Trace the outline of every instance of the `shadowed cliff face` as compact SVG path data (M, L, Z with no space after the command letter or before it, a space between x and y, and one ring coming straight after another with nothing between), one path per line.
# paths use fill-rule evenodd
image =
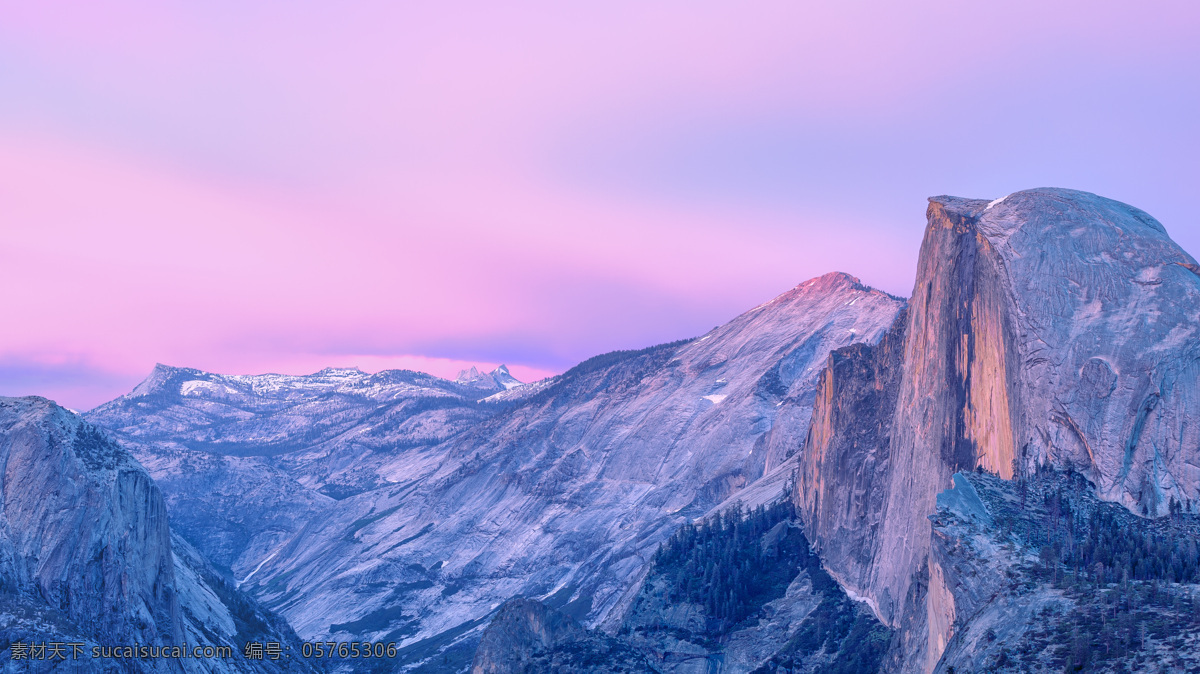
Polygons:
M890 434L901 370L901 360L909 314L905 309L877 345L857 344L832 352L819 381L808 440L797 470L794 494L797 511L803 515L808 535L820 543L822 557L840 560L829 569L841 584L879 610L872 597L862 595L874 568L875 549L886 514L890 474ZM846 531L856 532L852 537L841 534Z
M282 620L259 607L224 579L187 543L171 536L164 499L148 474L123 447L74 414L42 398L0 398L0 645L0 671L89 671L222 673L231 672L311 672L303 659L253 662L241 657L245 641L276 642L299 649L295 636ZM144 658L91 660L92 646L217 647L232 649L230 658ZM80 652L67 648L66 663L13 663L8 645L13 642L83 644Z
M111 643L179 644L184 632L174 591L173 562L165 504L147 473L121 449L75 416L43 398L1 398L0 403L0 465L4 469L0 486L0 589L9 594L38 596L74 624L86 626L90 634Z
M1165 514L1172 499L1194 512L1200 505L1200 376L1200 267L1171 241L1160 224L1137 209L1087 193L1038 188L991 202L939 196L930 200L927 228L907 317L875 348L854 346L834 353L823 377L795 494L796 505L829 569L852 592L867 600L885 623L929 631L906 640L925 655L907 659L932 669L954 629L955 600L938 565L929 560L931 525L937 494L951 486L950 475L977 467L1007 479L1043 463L1078 471L1092 481L1101 497L1145 514Z
M477 650L471 669L472 674L494 674L525 671L529 652L541 649L547 649L582 632L580 626L565 615L547 608L537 601L526 599L514 599L506 603L498 612L492 623L493 629L487 630Z

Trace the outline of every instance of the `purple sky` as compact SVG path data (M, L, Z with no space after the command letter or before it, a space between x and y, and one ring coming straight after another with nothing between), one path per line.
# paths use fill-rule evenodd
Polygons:
M556 372L596 353L694 336L814 275L842 269L894 294L909 294L928 196L942 193L989 198L1036 186L1076 187L1131 203L1159 218L1184 249L1200 254L1200 231L1194 209L1200 164L1200 6L1192 2L840 2L607 2L494 3L143 2L0 3L0 395L42 394L81 410L123 393L160 362L230 373L311 372L326 366L408 367L451 376L462 366L506 363L525 380Z

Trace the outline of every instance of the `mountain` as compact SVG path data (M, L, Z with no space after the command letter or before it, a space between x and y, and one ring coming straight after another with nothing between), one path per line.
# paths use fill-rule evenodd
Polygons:
M620 620L656 547L682 523L702 515L739 491L758 484L761 500L782 498L807 428L819 373L830 351L858 341L875 342L891 324L905 302L835 272L806 282L697 339L593 358L555 378L488 396L505 404L458 399L453 408L480 415L438 443L382 447L370 453L372 472L388 483L341 499L292 507L295 492L286 479L307 489L319 484L301 458L317 452L302 449L267 457L245 457L258 434L281 448L294 446L293 436L256 430L279 422L280 413L256 400L256 388L239 379L174 370L89 415L126 435L173 500L195 514L196 526L182 531L216 559L229 554L219 544L228 524L201 522L222 517L273 522L274 532L244 530L242 536L258 537L232 565L247 590L283 614L306 637L390 639L400 641L414 658L436 644L435 653L468 632L477 635L494 608L517 594L549 598L588 625ZM353 419L367 419L382 433L408 421L385 400L365 402ZM278 470L268 482L265 473L229 467L252 458ZM346 431L321 445L348 456ZM453 391L475 377L468 372L459 382L429 383L425 387ZM221 467L196 471L170 453L205 462ZM277 509L310 513L290 523L278 523ZM251 492L255 484L280 497L275 507ZM246 402L229 392L241 385Z
M414 449L434 445L497 412L498 406L477 401L492 394L517 395L523 386L502 367L468 382L453 382L422 373L397 370L369 374L353 369L329 369L307 376L273 375L237 376L160 365L130 393L86 413L89 420L115 431L148 469L165 492L177 530L200 547L213 562L244 579L271 552L336 499L343 498L392 482L380 466Z
M371 375L354 369L329 369L307 376L273 375L238 376L213 374L197 370L157 365L151 375L130 393L90 411L87 416L132 438L182 446L226 456L276 456L304 451L305 456L338 457L328 468L329 474L314 472L308 481L318 489L329 483L367 451L390 451L437 443L458 429L487 415L473 405L479 398L521 385L503 366L490 374L460 375L460 381L453 382L420 372L390 370Z
M461 370L455 380L456 383L472 386L486 390L502 390L506 391L521 386L522 382L512 376L506 365L502 364L490 373L481 373L474 365L468 370Z
M930 552L939 540L931 521L943 492L954 487L952 474L977 470L1020 482L1039 469L1052 468L1082 475L1101 499L1117 503L1141 517L1196 512L1200 503L1200 267L1168 237L1161 224L1136 208L1084 192L1039 188L992 201L932 197L912 298L906 312L877 345L857 345L834 352L824 373L793 497L803 523L828 569L851 594L868 602L882 622L904 630L899 667L905 671L934 671L949 644L971 618L965 586L951 583L945 566Z
M1141 211L1091 194L1042 188L991 201L933 197L912 300L881 338L832 350L822 371L791 497L796 519L781 518L781 503L746 515L732 498L698 524L685 524L657 553L619 627L605 635L576 630L551 638L524 638L538 611L506 605L482 636L474 671L535 672L539 663L568 663L567 670L589 671L599 644L657 672L859 672L1190 671L1200 666L1200 514L1196 413L1200 267L1168 238L1161 225ZM813 538L820 564L804 545L784 545L792 526ZM870 609L869 619L845 608L842 590ZM765 501L754 486L735 495ZM496 657L496 643L509 647L506 657Z
M1050 188L1019 192L994 201L932 197L912 297L905 302L838 272L812 279L698 338L593 357L555 378L510 387L506 368L465 371L453 382L419 374L332 370L305 377L234 377L161 367L133 393L88 414L125 441L162 485L181 534L308 639L395 641L401 645L397 666L423 672L612 671L793 673L797 671L893 672L1189 670L1200 660L1200 418L1200 268L1149 214L1093 194Z
M303 660L251 662L242 657L242 642L248 638L300 647L286 623L262 609L214 573L205 561L180 541L173 545L166 505L150 476L122 447L72 413L42 398L0 398L0 562L0 640L6 645L0 661L6 672L22 663L13 662L11 643L80 643L79 661L69 646L65 657L75 666L94 671L173 672L309 671ZM137 646L176 648L229 648L228 658L117 659L99 663L92 659L92 647ZM30 662L35 671L49 670L49 663Z
M766 475L790 474L811 410L817 373L830 350L860 340L874 340L890 325L903 302L843 274L830 274L803 284L695 340L596 357L563 374L545 390L429 450L398 458L396 472L408 480L338 502L267 561L249 585L252 592L285 615L301 634L400 639L418 651L420 641L475 628L503 601L516 595L549 598L589 626L616 619L631 598L654 550L674 529Z

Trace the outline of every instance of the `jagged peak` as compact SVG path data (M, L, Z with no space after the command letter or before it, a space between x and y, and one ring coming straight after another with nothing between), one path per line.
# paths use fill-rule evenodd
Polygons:
M483 376L476 366L472 366L468 369L460 370L455 380L457 383L468 383L480 380Z
M490 372L486 373L481 372L478 367L473 366L468 369L461 370L454 381L460 384L486 388L494 388L509 389L519 386L523 383L511 374L506 365L502 364Z
M512 375L505 364L501 364L490 373L488 374L496 384L507 390L520 386L524 383Z

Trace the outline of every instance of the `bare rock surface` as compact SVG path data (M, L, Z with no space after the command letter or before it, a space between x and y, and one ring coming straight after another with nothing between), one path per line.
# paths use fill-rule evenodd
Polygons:
M1098 500L1092 486L1080 474L1044 470L1014 483L985 473L954 474L954 488L938 494L929 564L937 568L952 609L941 626L928 622L930 638L947 637L937 662L919 662L920 649L898 650L893 655L908 657L907 670L929 667L936 672L997 671L1186 672L1200 666L1200 583L1196 546L1200 530L1200 516L1177 512L1153 521L1140 518L1113 503ZM1128 558L1124 550L1137 552Z
M0 514L0 578L5 592L38 596L72 622L89 628L95 635L123 643L182 643L184 626L173 590L174 574L166 507L149 475L125 451L67 411L41 398L0 398L0 451L2 510Z
M1200 508L1200 362L1200 267L1168 237L1162 225L1138 209L1088 193L1050 188L1019 192L994 201L932 197L913 293L904 319L878 347L852 347L835 353L824 376L794 493L796 504L830 573L890 626L926 624L928 632L910 644L906 671L930 671L939 660L957 609L943 569L929 555L934 542L929 517L955 472L979 469L1010 479L1046 464L1083 473L1101 496L1142 515L1161 516L1174 507L1193 512Z

